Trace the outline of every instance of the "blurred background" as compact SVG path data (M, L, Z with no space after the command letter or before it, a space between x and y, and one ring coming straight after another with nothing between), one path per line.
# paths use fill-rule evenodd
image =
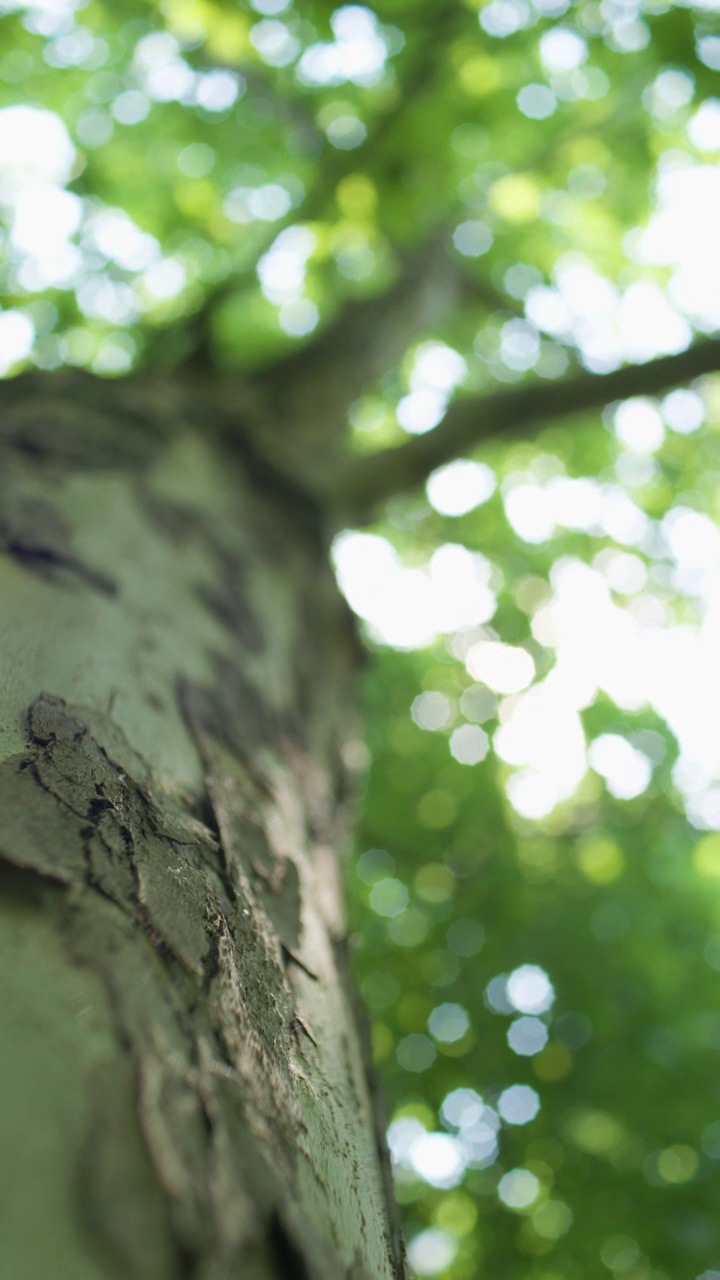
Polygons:
M359 841L347 862L358 979L371 1016L374 1054L390 1102L389 1139L414 1275L442 1280L720 1280L720 532L720 379L712 378L503 436L433 473L424 491L390 501L371 528L339 532L333 552L338 578L372 651L363 686L368 741L356 743L354 764L366 777ZM195 360L223 370L254 370L311 340L348 300L383 296L404 251L446 232L452 305L350 410L353 449L366 454L435 429L452 397L605 372L679 351L720 326L720 6L717 0L466 0L386 0L374 6L300 1L0 0L0 202L3 226L0 373L80 367L108 377Z

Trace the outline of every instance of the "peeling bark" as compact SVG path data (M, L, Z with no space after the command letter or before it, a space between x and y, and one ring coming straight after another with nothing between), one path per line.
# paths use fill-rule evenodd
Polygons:
M363 1038L348 976L337 855L346 840L344 742L353 731L351 685L358 652L351 625L330 577L321 520L286 485L261 484L221 431L207 430L208 406L188 392L163 398L152 388L72 378L16 382L0 430L0 587L4 604L0 684L0 869L6 889L0 914L0 954L14 961L10 998L4 1002L0 1085L7 1115L0 1163L21 1225L2 1230L13 1280L55 1276L76 1280L296 1280L387 1280L404 1274ZM38 1123L48 1139L37 1160L32 1155Z

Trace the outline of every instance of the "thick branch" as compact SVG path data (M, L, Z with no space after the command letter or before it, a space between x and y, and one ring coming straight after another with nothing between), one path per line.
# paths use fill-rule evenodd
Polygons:
M288 427L293 431L339 441L349 407L378 377L396 365L412 341L456 306L461 290L461 276L454 270L447 248L447 237L444 229L438 236L401 257L397 281L385 292L366 299L347 303L331 323L302 347L260 372L253 380L256 386L267 388L275 405L286 440Z
M635 396L661 393L666 389L720 369L720 336L699 342L678 355L666 356L641 364L627 366L607 374L584 373L553 383L532 383L454 402L439 425L432 431L393 448L348 463L345 475L336 479L333 498L343 512L355 521L367 519L381 501L414 489L425 481L433 469L467 452L486 439L535 429L548 420L570 416Z

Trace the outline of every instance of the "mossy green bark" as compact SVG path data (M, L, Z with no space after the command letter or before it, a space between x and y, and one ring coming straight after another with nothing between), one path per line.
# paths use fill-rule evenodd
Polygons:
M402 1273L378 1128L348 977L336 858L350 783L343 763L356 650L348 618L330 579L322 523L304 498L244 460L221 429L223 407L183 389L68 378L13 383L0 432L0 597L0 865L8 888L0 921L1 966L14 974L4 1006L0 1096L7 1117L0 1166L10 1188L0 1202L0 1236L14 1280L173 1280L386 1279Z

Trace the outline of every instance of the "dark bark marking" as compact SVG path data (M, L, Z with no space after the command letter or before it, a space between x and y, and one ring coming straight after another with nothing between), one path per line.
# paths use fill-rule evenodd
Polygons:
M70 529L48 503L35 498L20 497L15 488L12 475L2 475L0 479L0 552L11 557L24 568L58 584L75 582L109 596L117 595L117 587L110 577L86 564L72 552Z
M23 542L8 537L7 541L0 539L0 549L27 568L51 580L62 582L66 574L71 576L81 583L109 597L116 596L118 589L116 583L106 575L91 569L76 557L66 554L54 547Z
M291 1030L298 1040L300 1039L299 1033L302 1032L310 1041L317 1048L317 1042L305 1021L296 1013L293 1018L291 1024Z
M200 583L195 588L197 596L221 623L249 652L260 653L265 649L266 639L250 605L244 566L246 556L245 549L228 541L228 534L207 516L188 506L159 498L145 486L141 486L141 501L146 512L155 525L174 541L186 544L194 539L201 543L215 560L219 586Z
M37 468L57 474L109 468L140 471L150 463L158 446L168 433L168 411L153 414L154 405L138 394L132 380L115 383L110 412L108 408L107 385L103 380L80 374L28 375L11 380L3 386L2 397L4 411L0 425L0 452L29 462Z
M259 762L258 755L260 748L272 746L280 735L279 717L267 705L258 689L249 682L235 665L222 655L214 654L212 658L215 676L211 686L203 686L184 680L178 681L178 696L181 712L193 736L221 742L243 761L260 791L268 796L272 794L269 781Z
M309 1274L305 1262L288 1233L280 1215L276 1213L272 1216L270 1226L270 1237L271 1249L278 1275L289 1280L310 1280Z
M286 966L288 967L293 964L314 981L319 981L319 977L317 973L313 972L300 958L300 957L282 942L281 949Z
M211 545L218 568L221 584L217 589L200 583L196 589L198 596L223 626L227 627L247 650L260 654L266 646L266 639L251 607L244 566L244 557L239 552L223 545L218 535L205 530L206 541Z

